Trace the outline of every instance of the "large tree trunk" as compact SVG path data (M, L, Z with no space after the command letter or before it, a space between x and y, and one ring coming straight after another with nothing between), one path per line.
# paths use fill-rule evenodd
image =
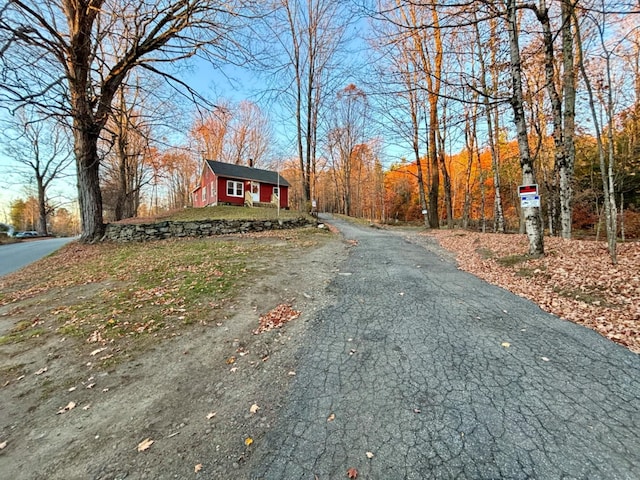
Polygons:
M523 86L518 36L516 4L515 0L508 0L507 12L507 25L510 47L510 60L512 87L512 96L511 101L517 132L517 138L519 150L523 184L536 184L532 157L530 151L523 102ZM535 256L544 255L543 231L539 207L525 207L523 211L527 236L529 241L529 254Z
M105 227L103 223L102 198L99 180L99 160L97 150L98 134L93 131L99 130L90 125L81 125L77 118L74 122L74 148L76 160L78 183L78 195L82 228L81 241L88 242L99 240L104 235Z
M46 194L46 188L44 183L44 179L40 176L36 176L38 196L38 207L39 213L37 230L40 235L44 236L48 236L47 221Z

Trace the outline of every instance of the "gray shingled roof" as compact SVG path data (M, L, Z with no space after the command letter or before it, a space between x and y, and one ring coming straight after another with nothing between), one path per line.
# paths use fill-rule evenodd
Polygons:
M214 173L218 176L246 180L252 180L274 185L281 184L279 185L288 187L291 185L281 176L279 176L277 172L239 165L215 161L211 160L207 160L207 163Z

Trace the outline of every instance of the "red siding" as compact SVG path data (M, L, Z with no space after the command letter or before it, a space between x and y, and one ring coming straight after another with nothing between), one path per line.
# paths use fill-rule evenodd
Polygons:
M205 163L200 179L200 183L193 193L193 207L202 207L210 205L215 205L219 203L226 203L238 205L244 205L244 193L250 190L251 182L246 180L238 180L222 177L216 177L209 166ZM232 180L240 182L244 184L243 194L241 197L231 196L227 194L227 180ZM260 202L266 203L270 203L275 185L260 183ZM280 186L280 208L288 208L288 187L284 186ZM212 181L215 187L213 192L211 187ZM203 199L203 191L206 186L206 191Z
M218 200L216 191L211 189L211 184L216 185L216 179L215 175L207 165L205 165L200 178L200 183L193 193L193 207L203 207L209 205L215 205ZM203 199L203 191L205 187L207 188Z

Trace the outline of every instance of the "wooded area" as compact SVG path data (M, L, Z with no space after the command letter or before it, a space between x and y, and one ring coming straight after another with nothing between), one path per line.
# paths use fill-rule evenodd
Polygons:
M523 231L529 237L529 254L544 253L543 232L569 238L577 233L607 238L612 262L616 260L616 241L640 237L640 7L637 2L556 0L442 3L434 0L392 0L344 2L337 0L220 1L153 1L134 6L118 0L43 1L11 0L0 11L0 104L16 119L29 117L28 123L14 121L9 131L15 140L35 144L27 125L48 124L47 132L66 132L73 142L83 239L89 241L101 237L104 222L187 206L204 158L279 170L292 184L290 204L307 211L315 200L318 209L387 222L422 220L427 227L458 226L486 231ZM196 55L215 68L228 64L241 65L265 85L257 101L208 100L190 87L174 66ZM521 206L518 185L539 185L541 206ZM44 186L61 172L32 162L27 165ZM199 106L191 118L175 114L191 110L175 97L176 91ZM36 197L46 215L46 188L39 188ZM65 156L57 152L54 157L63 168ZM20 146L16 160L28 149Z

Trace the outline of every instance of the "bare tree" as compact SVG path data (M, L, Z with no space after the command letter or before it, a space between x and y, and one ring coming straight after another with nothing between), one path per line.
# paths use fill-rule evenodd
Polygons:
M617 263L617 227L614 174L613 176L614 162L613 125L614 121L613 110L613 93L611 59L612 54L606 42L606 31L605 12L602 8L601 19L590 18L597 31L598 38L604 63L604 78L600 79L600 93L605 92L601 100L604 105L605 115L607 125L605 138L604 128L599 119L597 108L597 92L586 69L586 64L580 27L576 29L578 50L578 63L589 99L589 106L594 126L604 198L603 208L605 213L607 238L610 257L613 264Z
M387 139L391 135L398 136L398 143L410 145L416 167L416 172L419 201L425 227L429 226L425 184L423 172L424 168L423 149L428 144L422 133L426 99L426 93L419 87L423 77L412 45L413 41L394 22L384 21L374 26L380 37L374 42L374 47L389 63L378 67L378 77L386 80L373 82L371 88L376 90L377 108L381 126L387 133Z
M141 188L150 179L145 163L150 147L150 126L145 123L141 108L145 108L140 104L139 89L133 89L129 92L123 85L119 90L113 105L112 112L105 128L106 132L111 133L111 138L107 138L102 142L107 150L104 155L101 188L104 195L104 207L106 211L111 211L113 220L118 220L135 217L140 203Z
M498 113L495 100L498 94L498 77L496 73L497 67L497 43L495 37L497 31L495 18L490 20L490 37L488 41L491 54L491 62L490 69L486 65L484 48L477 16L474 12L474 26L477 50L477 57L480 68L479 77L479 83L487 126L487 142L491 156L494 187L494 231L505 234L505 225L503 209L500 176L500 165L499 150L497 146L497 140L499 128L499 123ZM487 79L489 70L493 71L493 84L490 90Z
M183 208L192 204L191 194L195 186L198 173L199 160L185 151L175 150L171 150L159 156L158 162L161 166L163 180L167 187L168 195L168 207L172 209Z
M39 234L48 235L47 219L50 212L50 204L47 193L52 182L67 174L70 166L73 162L72 151L67 131L53 119L41 118L28 107L23 107L18 110L13 118L5 124L4 135L4 148L6 155L24 168L14 170L25 179L32 178L35 182L35 186L37 194L38 216L37 229Z
M328 134L327 148L331 161L332 169L340 190L344 209L343 213L347 215L353 215L354 211L352 202L354 185L352 175L363 161L357 153L357 147L364 144L366 140L366 131L368 116L368 102L366 94L352 83L337 93L333 118L331 123L332 127Z
M334 94L334 86L339 79L337 75L337 64L341 50L345 43L346 26L352 21L348 3L340 0L273 0L274 14L269 19L267 33L270 43L275 36L277 40L277 46L269 66L274 75L273 79L277 84L274 90L277 98L281 100L293 117L296 149L298 158L303 200L305 204L311 200L313 193L312 189L317 167L318 136L325 100Z
M197 119L190 131L190 135L195 143L195 148L199 153L203 159L207 159L219 161L223 161L225 146L228 141L231 120L233 115L231 103L227 101L223 101L218 103L208 114Z
M104 228L99 173L98 141L108 120L114 98L119 88L133 69L142 68L175 81L161 66L199 54L224 60L247 51L233 38L246 16L250 0L153 0L143 3L115 0L10 0L0 11L0 102L17 106L31 104L52 115L68 115L72 120L83 240L90 241L102 236ZM186 85L178 82L183 90Z
M242 100L233 110L230 126L230 132L225 147L224 161L237 164L250 164L250 166L257 166L265 162L272 140L272 131L270 122L256 103Z

